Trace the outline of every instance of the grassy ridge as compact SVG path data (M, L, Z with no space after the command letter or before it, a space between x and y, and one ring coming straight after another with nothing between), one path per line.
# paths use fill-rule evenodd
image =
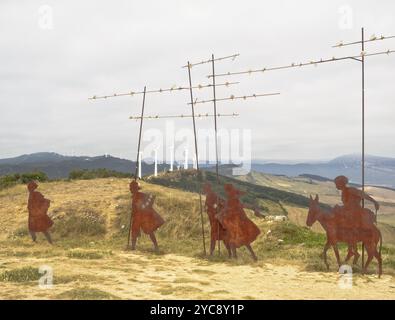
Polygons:
M272 215L287 214L286 210L283 208L283 204L301 207L308 207L309 203L309 199L301 195L264 186L257 185L230 177L220 176L220 186L217 185L215 173L207 171L201 172L201 182L198 181L196 170L181 170L158 175L157 177L153 176L146 177L144 181L168 187L196 193L201 191L202 185L206 182L210 182L217 193L224 197L223 185L226 183L231 183L246 194L241 197L242 201L248 204L259 207L261 211L265 212Z

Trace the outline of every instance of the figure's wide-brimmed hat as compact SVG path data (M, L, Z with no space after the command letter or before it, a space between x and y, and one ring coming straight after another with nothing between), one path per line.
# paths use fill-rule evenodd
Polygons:
M27 189L30 191L34 191L38 186L36 182L34 181L30 181L27 185Z
M334 180L335 184L338 185L346 185L349 181L347 177L343 175L341 175L337 177Z
M130 186L130 190L135 191L140 190L141 188L136 180L134 180L130 183L129 188Z
M234 187L233 184L227 183L229 184L225 184L224 187L225 192L230 195L234 195L239 196L245 194L245 192L239 190Z

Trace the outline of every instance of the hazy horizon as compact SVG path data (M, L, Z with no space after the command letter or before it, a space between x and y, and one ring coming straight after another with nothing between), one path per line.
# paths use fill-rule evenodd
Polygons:
M252 164L253 163L266 162L264 163L272 162L288 164L305 162L314 163L326 162L340 157L347 156L359 156L359 154L352 153L354 154L344 154L336 156L332 158L322 159L299 159L295 158L291 159L282 159L260 158L255 158L251 159ZM80 154L63 154L58 152L50 151L40 151L42 152L26 153L11 157L0 158L0 160L13 159L22 156L28 156L36 154L44 154L49 153L56 154L67 157L101 157L105 156L134 161L137 159L133 158L123 158L113 154L98 154L94 155ZM390 158L395 159L395 157L392 157L380 155L365 154L365 157L375 157ZM211 163L215 164L215 161L209 161L204 159L200 159L198 163ZM143 157L142 161L153 159L150 157ZM175 159L175 161L180 163L184 161L184 159ZM161 160L157 163L168 163L171 161L163 161ZM189 163L192 163L191 159Z

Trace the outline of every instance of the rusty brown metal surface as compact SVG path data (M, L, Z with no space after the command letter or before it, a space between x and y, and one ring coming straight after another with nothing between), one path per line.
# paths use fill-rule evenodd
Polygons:
M29 231L38 232L47 232L49 228L53 225L53 222L47 213L50 206L50 200L46 199L40 192L34 190L38 189L38 185L34 182L30 182L27 186L29 192L28 203L28 207L27 205L29 215L28 218L28 223Z
M363 263L363 270L365 273L373 258L377 259L379 266L379 275L382 275L382 260L381 256L382 238L381 233L375 223L375 215L371 210L364 208L362 204L364 200L371 201L378 211L380 205L370 196L358 189L347 185L348 181L347 177L343 176L338 176L334 181L337 189L342 192L341 198L343 205L334 207L331 211L322 210L319 205L319 199L318 195L313 199L310 195L310 203L309 210L306 222L306 226L312 226L315 222L319 222L326 231L327 241L324 247L323 256L325 264L329 268L327 260L327 251L331 246L334 251L338 265L341 266L341 262L337 244L343 242L348 244L348 253L345 261L347 262L352 257L354 257L353 263L356 264L360 255L357 249L357 244L361 241L366 249L368 255L366 263Z
M219 221L216 216L225 206L225 201L221 198L213 191L210 183L206 183L204 186L203 191L206 197L205 204L206 211L209 219L210 225L210 255L212 255L215 249L216 241L223 241L225 246L228 250L229 256L231 255L230 251L229 242L226 229L224 227Z
M233 253L233 256L236 257L236 249L242 246L246 246L250 252L254 260L257 260L256 256L251 247L251 243L256 240L256 239L261 232L255 223L247 217L242 203L239 198L244 193L235 188L232 184L225 184L224 189L227 197L225 206L217 216L218 219L227 231L227 235L229 244Z
M132 249L135 249L137 239L141 234L141 230L150 236L156 249L157 249L157 245L154 233L159 227L163 225L165 221L156 211L153 207L153 204L155 199L153 195L146 194L140 191L141 187L139 185L137 181L133 180L130 184L130 190L132 194L132 207L133 217L131 229Z

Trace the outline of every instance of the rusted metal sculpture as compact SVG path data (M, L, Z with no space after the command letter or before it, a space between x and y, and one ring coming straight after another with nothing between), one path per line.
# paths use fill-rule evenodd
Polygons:
M347 220L350 225L354 225L358 227L367 225L368 226L376 222L376 216L371 210L367 209L362 206L362 202L366 200L371 201L374 205L377 213L380 207L378 202L370 196L364 192L356 188L347 186L348 182L348 178L344 176L337 176L334 181L337 189L342 192L341 197L343 206L335 206L334 211L342 216Z
M203 191L206 197L205 206L209 219L211 231L210 236L211 234L210 251L210 256L212 256L215 248L216 241L223 241L226 248L227 248L229 256L230 257L232 256L231 252L228 238L226 230L216 217L217 213L221 212L225 205L225 201L221 198L213 191L210 183L206 183L204 186Z
M153 205L155 198L152 194L146 194L139 191L141 188L136 180L133 180L130 184L130 190L132 194L132 211L133 217L131 229L132 246L132 250L136 250L136 246L137 238L141 235L141 230L148 235L153 243L155 250L158 251L158 246L156 238L154 233L158 228L164 224L164 219L157 213L153 207Z
M31 236L33 241L36 242L36 232L42 232L45 236L48 242L52 245L52 240L49 232L49 228L53 225L53 222L47 213L50 206L50 200L46 199L39 191L35 191L38 187L37 183L33 181L28 183L27 188L29 192L28 204L27 206L29 215L28 220L28 224L29 232Z
M217 215L218 220L224 227L226 229L228 241L230 246L233 257L237 258L236 249L242 246L246 246L254 260L257 261L257 258L251 246L251 243L256 240L260 232L259 228L247 216L244 210L244 207L239 198L244 193L235 188L232 184L225 184L224 189L227 197L224 209Z
M371 197L358 189L347 186L348 179L344 176L340 176L335 179L336 188L342 191L342 198L343 206L336 206L329 212L321 209L319 206L319 198L317 194L314 200L310 195L310 204L306 224L311 227L317 220L326 231L327 239L323 252L323 259L328 269L329 267L326 253L329 248L333 247L339 268L341 264L337 243L343 242L348 244L348 253L345 260L348 261L354 255L354 265L357 261L359 256L357 249L358 242L362 242L367 249L368 257L366 264L363 265L363 272L366 272L369 265L373 258L377 259L379 267L379 277L382 273L382 260L381 256L382 240L381 232L375 224L375 214L370 210L362 207L362 201L367 200L374 202L376 210L379 210L379 204ZM379 249L376 248L379 244Z

